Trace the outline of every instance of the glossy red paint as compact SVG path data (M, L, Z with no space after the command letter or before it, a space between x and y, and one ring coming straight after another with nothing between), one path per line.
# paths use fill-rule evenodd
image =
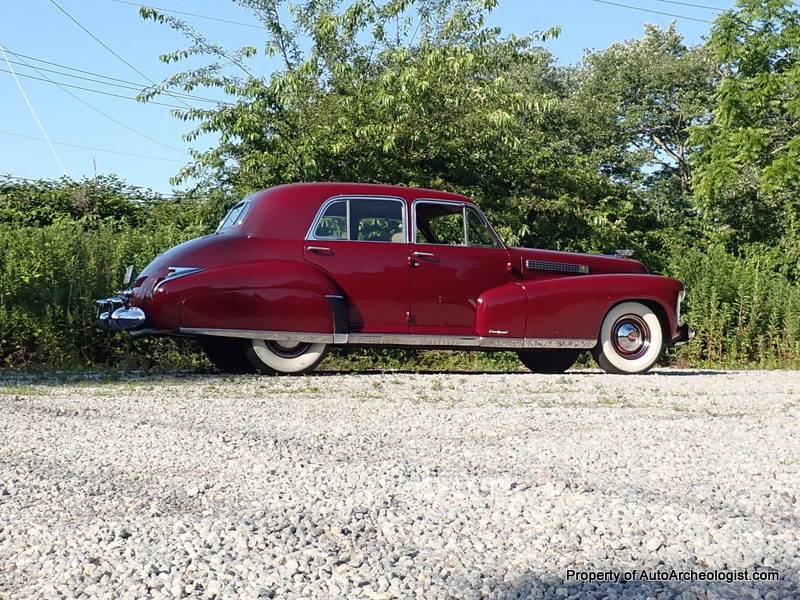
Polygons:
M326 334L340 333L334 324L335 302L343 302L347 310L346 333L411 335L478 336L486 338L576 340L596 339L604 315L616 302L638 299L658 308L665 324L665 339L675 339L678 326L676 310L681 282L649 274L640 262L624 258L536 249L416 243L414 200L433 199L474 206L466 197L433 190L365 184L318 183L284 185L255 193L246 199L247 207L237 225L215 234L191 240L164 252L142 271L127 301L146 312L146 328L156 333L182 333L182 329L298 332ZM306 239L321 205L333 197L387 197L402 200L405 224L403 237L392 242ZM170 268L194 268L200 271L169 280Z
M408 262L409 246L405 243L387 243L363 241L311 240L304 244L306 262L317 267L334 282L349 305L350 332L385 333L408 333L408 296L410 271Z
M502 338L525 338L527 314L526 307L526 295L524 286L519 282L514 282L489 289L481 294L477 301L476 331L479 336Z
M462 247L427 244L414 244L411 257L412 262L410 299L411 325L411 334L454 335L476 335L476 311L478 297L487 290L508 283L510 276L506 268L509 252L504 248Z

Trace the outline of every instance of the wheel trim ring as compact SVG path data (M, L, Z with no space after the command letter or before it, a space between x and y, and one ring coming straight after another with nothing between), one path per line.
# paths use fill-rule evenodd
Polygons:
M615 322L611 329L611 342L615 352L622 358L628 360L635 360L646 354L650 346L651 338L650 330L647 324L643 319L636 315L627 314L621 317Z
M268 349L275 354L283 358L295 358L301 356L307 352L311 345L310 343L298 342L292 345L286 345L273 340L266 340L265 344Z

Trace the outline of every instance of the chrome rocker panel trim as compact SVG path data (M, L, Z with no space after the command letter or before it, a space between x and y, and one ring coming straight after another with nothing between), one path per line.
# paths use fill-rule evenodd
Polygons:
M596 339L515 338L468 336L357 333L343 334L251 330L195 328L180 328L180 334L271 340L278 341L294 341L312 343L368 345L487 348L502 349L541 348L561 348L592 349L597 343Z

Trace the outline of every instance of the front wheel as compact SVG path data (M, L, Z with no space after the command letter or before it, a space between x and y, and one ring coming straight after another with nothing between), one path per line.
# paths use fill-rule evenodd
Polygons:
M660 320L651 308L639 302L623 302L613 307L606 316L602 324L598 344L593 351L593 355L598 365L605 371L612 374L642 374L651 369L660 357L663 350L663 334Z
M522 351L518 352L518 356L523 364L534 373L549 374L556 374L563 373L569 369L577 360L582 350L564 349L536 349L534 350Z
M267 374L290 374L297 375L309 372L315 368L324 357L327 347L325 343L314 343L252 339L251 346L247 350L247 355L250 362L259 372Z

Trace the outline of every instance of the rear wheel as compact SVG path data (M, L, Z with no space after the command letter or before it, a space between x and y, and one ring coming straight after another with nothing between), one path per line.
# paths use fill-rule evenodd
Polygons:
M313 370L324 357L328 346L323 343L315 343L253 339L247 350L247 356L250 362L259 372L267 374L292 374L296 375L306 373Z
M606 316L602 324L598 344L593 351L594 358L600 367L609 374L642 374L651 369L660 357L663 349L663 333L660 320L651 308L639 302L624 302L613 307Z
M248 359L247 354L247 350L249 343L247 340L224 338L212 338L202 340L201 344L205 353L214 366L219 370L225 373L253 373L257 370Z
M580 355L581 351L572 349L536 349L534 350L522 351L518 352L518 356L523 364L534 373L551 374L562 373L568 370L577 360Z

